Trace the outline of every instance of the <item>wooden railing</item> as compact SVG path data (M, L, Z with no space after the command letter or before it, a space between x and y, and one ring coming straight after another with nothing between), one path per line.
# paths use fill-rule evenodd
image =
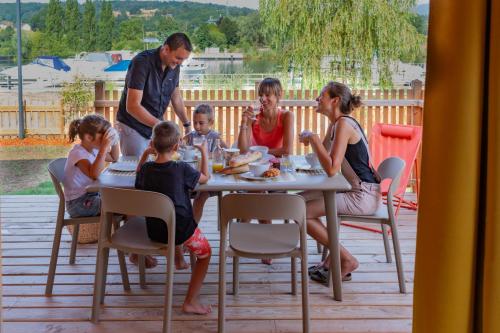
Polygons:
M421 125L423 114L423 89L420 81L414 81L410 89L376 90L359 90L354 92L362 96L364 106L355 111L353 115L361 124L369 137L372 128L375 123L384 123ZM255 90L184 90L182 92L187 114L190 120L194 109L198 104L204 103L209 104L213 107L215 115L214 129L220 133L226 142L233 143L237 137L242 112L245 107L254 103L257 98ZM317 104L314 100L318 95L318 90L290 90L285 92L284 99L280 101L281 107L290 110L294 113L294 129L296 134L306 129L310 130L323 136L329 123L326 118L318 114L314 110ZM118 109L118 105L121 94L121 90L104 90L104 82L97 82L95 92L96 100L94 104L96 112L104 115L107 119L114 120ZM309 152L310 148L299 144L297 138L294 147L294 152L300 154ZM164 119L176 121L181 127L181 123L169 106Z
M409 89L377 90L359 90L354 92L362 96L364 106L356 110L353 115L361 124L369 137L372 126L376 123L384 123L421 125L423 114L423 89L420 81L414 81ZM183 90L182 94L185 102L187 115L191 119L194 108L199 104L204 103L210 104L213 108L215 113L215 120L214 129L221 133L226 142L233 143L238 136L239 124L243 109L256 100L256 90ZM284 98L280 101L280 105L294 113L294 130L296 135L305 129L324 135L328 126L326 118L315 112L316 103L314 99L319 95L317 90L290 90L285 92ZM25 115L26 135L39 137L50 136L64 136L66 126L63 105L37 106L30 106L24 105ZM96 82L94 109L89 111L101 114L113 123L116 117L121 90L106 90L104 82ZM15 137L18 133L18 117L17 106L0 106L0 137ZM294 146L295 153L302 153L309 152L309 148L298 143L298 138ZM169 106L164 119L180 122Z

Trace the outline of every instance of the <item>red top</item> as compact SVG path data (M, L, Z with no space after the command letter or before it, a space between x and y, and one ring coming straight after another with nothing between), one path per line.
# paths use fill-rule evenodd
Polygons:
M260 126L259 121L262 116L262 112L257 115L257 119L252 123L252 145L259 145L266 146L271 149L281 148L283 145L284 128L283 124L282 115L285 113L280 109L278 109L278 114L276 126L270 131L264 131Z

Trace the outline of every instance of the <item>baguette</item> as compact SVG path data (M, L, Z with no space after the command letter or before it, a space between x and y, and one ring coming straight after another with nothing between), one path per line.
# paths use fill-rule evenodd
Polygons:
M227 167L219 171L218 173L227 175L234 174L238 174L242 173L247 172L249 171L249 167L248 164L247 164L236 167Z
M232 167L236 167L248 164L249 163L256 161L262 158L262 153L258 151L254 151L256 152L250 152L246 154L237 156L232 158L229 162L229 166Z

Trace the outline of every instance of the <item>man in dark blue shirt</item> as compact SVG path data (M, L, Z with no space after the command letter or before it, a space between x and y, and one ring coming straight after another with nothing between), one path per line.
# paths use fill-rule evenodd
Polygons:
M180 64L189 57L192 47L190 40L184 33L174 33L168 37L162 46L156 49L143 51L134 57L129 66L125 81L125 86L120 100L116 127L120 135L120 147L123 155L140 157L148 145L152 134L152 127L162 120L168 106L171 102L174 111L181 120L187 134L191 129L191 124L186 114L183 100L179 87Z

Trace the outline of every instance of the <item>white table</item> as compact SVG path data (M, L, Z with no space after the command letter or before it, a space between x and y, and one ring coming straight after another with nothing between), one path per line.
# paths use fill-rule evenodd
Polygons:
M223 191L276 191L313 190L322 191L324 196L328 235L329 236L330 264L334 299L338 301L342 301L340 260L339 237L339 225L335 197L335 192L344 192L350 190L351 186L340 173L330 178L324 174L313 175L299 172L292 174L286 174L281 176L274 180L258 181L249 181L244 179L239 176L214 174L206 184L198 185L196 191L211 191L219 193L218 200L219 208ZM97 191L101 187L134 188L135 178L135 173L121 173L105 171L93 184L88 187L88 191ZM220 220L220 208L219 210L219 222Z

